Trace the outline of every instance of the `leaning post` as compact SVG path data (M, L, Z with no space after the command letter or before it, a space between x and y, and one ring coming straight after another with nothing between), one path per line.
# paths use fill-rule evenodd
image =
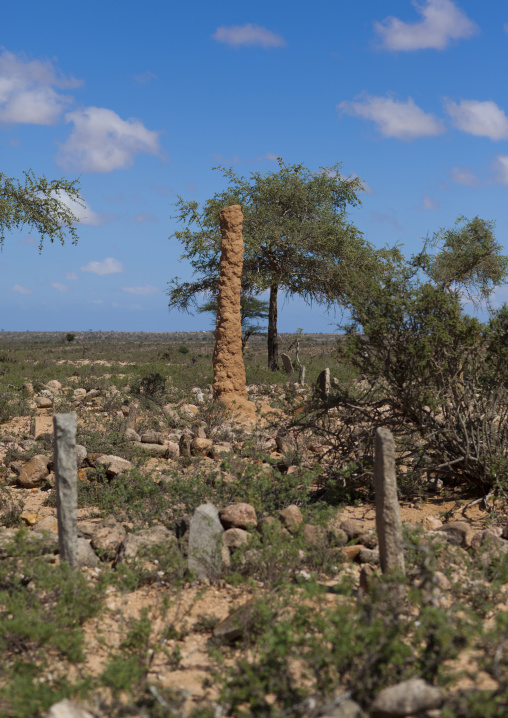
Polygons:
M76 413L56 414L53 419L54 429L54 451L57 499L57 512L60 558L71 566L77 566L77 468L76 445Z

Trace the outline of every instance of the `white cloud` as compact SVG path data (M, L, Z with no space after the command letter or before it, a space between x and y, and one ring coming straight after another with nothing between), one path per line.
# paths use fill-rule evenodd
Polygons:
M153 214L149 213L140 213L142 214L138 214L134 217L134 221L138 223L153 222L158 222L158 218Z
M73 78L68 78L57 72L50 61L29 60L22 54L18 55L4 50L0 56L0 122L5 124L18 123L42 125L51 125L58 121L66 105L73 101L72 97L59 93L56 89L71 88L79 86L81 82Z
M105 108L89 107L65 114L65 121L73 123L74 128L66 142L60 145L57 161L62 167L80 171L99 172L107 172L132 165L135 155L142 153L161 155L159 132L148 130L141 121L134 118L123 120L113 111Z
M478 27L472 20L450 0L428 0L422 4L414 0L412 4L423 18L420 22L408 23L392 16L388 17L381 22L375 22L374 27L381 39L383 47L390 50L410 51L424 49L444 49L453 40L468 38L480 31Z
M377 125L382 135L386 137L393 137L404 140L410 140L423 136L434 136L444 132L444 126L434 115L426 113L414 103L413 99L409 97L407 102L401 102L389 97L382 97L365 95L357 101L343 101L337 106L340 111L347 114L361 117L374 121Z
M61 283L57 282L54 282L50 283L50 286L57 290L61 292L67 292L69 289L69 287Z
M73 271L69 272L66 272L65 276L66 280L71 281L75 281L79 280L79 278L77 274Z
M504 155L498 154L495 160L492 165L496 172L495 181L501 184L508 184L508 155Z
M87 264L81 267L81 271L93 273L99 276L103 276L118 273L123 273L125 270L123 263L116 259L112 258L107 258L102 261L91 261Z
M491 101L461 100L459 104L453 101L447 99L444 103L445 109L451 118L455 127L467 133L478 136L484 136L493 140L508 139L508 118L503 110L495 103Z
M451 179L455 182L464 185L473 186L477 186L480 184L480 180L476 177L470 168L464 167L453 167L451 171Z
M31 294L32 290L29 289L22 286L18 284L17 284L12 287L13 291L24 295Z
M384 223L392 225L396 230L402 230L403 228L400 224L397 217L396 213L392 210L388 211L390 212L385 213L375 212L371 212L370 219L371 217L371 221L378 223Z
M144 286L122 287L122 291L133 294L138 295L148 295L156 293L160 291L158 287L151 285L146 285Z
M78 202L73 199L66 192L56 192L52 194L60 201L70 209L79 222L81 224L93 226L97 226L113 220L115 216L111 214L99 214L92 210L86 201Z
M212 37L217 41L226 44L236 47L243 46L257 46L265 48L282 47L287 45L283 37L265 28L255 24L248 23L241 26L222 26L218 28Z

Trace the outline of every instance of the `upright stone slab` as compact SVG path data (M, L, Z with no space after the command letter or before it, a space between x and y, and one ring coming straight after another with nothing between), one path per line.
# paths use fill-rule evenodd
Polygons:
M76 442L76 413L58 414L53 417L54 431L54 460L56 480L58 529L60 552L60 559L72 566L76 566L78 558L77 529L77 465Z
M381 566L383 573L394 571L405 573L405 566L403 550L402 524L400 514L397 492L395 465L395 447L393 437L390 431L384 428L377 428L375 442L375 458L374 475L376 514L376 527L378 536Z
M283 364L283 365L287 375L291 375L293 372L293 368L290 356L285 353L280 354Z
M320 391L323 396L326 397L330 394L330 369L326 367L319 375L317 380L317 384Z
M128 430L135 430L136 423L137 417L137 413L139 406L135 401L129 407L129 412L127 416L125 428Z
M213 357L213 396L231 408L235 404L243 413L255 417L255 407L247 398L245 371L242 352L242 337L240 297L244 247L242 232L243 217L240 205L232 205L222 210L219 216L222 238L219 281L218 286L218 310L215 337L216 342Z
M190 522L188 552L188 567L196 576L200 580L208 579L216 580L220 577L222 566L222 535L224 530L219 518L217 509L213 504L205 503L196 509Z
M300 366L299 375L299 384L302 386L306 385L305 384L306 367L303 365Z

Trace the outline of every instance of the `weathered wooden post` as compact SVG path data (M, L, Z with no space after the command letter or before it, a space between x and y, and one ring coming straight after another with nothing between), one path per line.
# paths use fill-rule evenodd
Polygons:
M60 559L72 566L76 566L78 561L77 524L77 467L76 444L76 413L56 414L53 419L54 429L54 449L57 501L57 512L60 553Z

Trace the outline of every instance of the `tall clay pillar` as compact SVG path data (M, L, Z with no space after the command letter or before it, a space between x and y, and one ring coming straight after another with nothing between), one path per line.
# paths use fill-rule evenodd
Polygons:
M242 234L243 215L240 205L232 205L222 210L219 215L222 240L220 266L220 275L218 287L218 311L215 335L216 340L213 358L214 379L213 384L213 396L229 404L235 398L241 402L247 400L245 369L242 352L241 308L240 304L244 246Z

